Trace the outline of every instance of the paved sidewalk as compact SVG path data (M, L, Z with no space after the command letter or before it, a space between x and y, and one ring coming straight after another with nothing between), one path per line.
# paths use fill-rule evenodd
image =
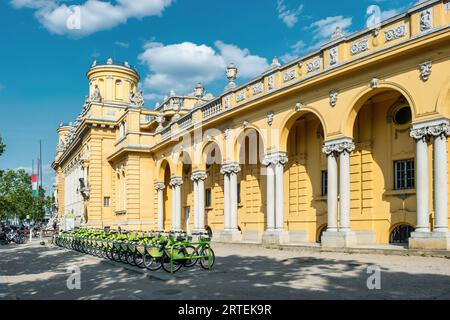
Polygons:
M0 246L0 294L9 291L8 296L0 299L178 299L231 299L248 300L281 299L285 300L298 299L450 299L450 260L445 258L394 256L354 253L297 251L273 249L244 245L214 244L217 258L214 271L206 271L196 267L192 269L184 269L172 276L162 271L152 272L107 261L49 245L42 246L33 241L33 244ZM381 290L371 290L367 289L368 270L372 266L378 266L381 271ZM81 272L81 290L68 290L67 280L70 275L66 269L71 266L78 266Z

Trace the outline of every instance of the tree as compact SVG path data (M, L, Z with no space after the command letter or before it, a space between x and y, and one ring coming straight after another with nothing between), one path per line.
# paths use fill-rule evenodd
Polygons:
M49 205L49 201L45 195L45 191L41 186L39 190L39 196L33 199L31 187L31 176L23 170L7 170L5 171L0 171L0 220L7 218L12 219L17 217L20 221L24 221L29 214L31 220L38 221L42 220L44 217L46 209Z
M3 154L6 148L5 144L4 144L1 135L0 138L0 156Z

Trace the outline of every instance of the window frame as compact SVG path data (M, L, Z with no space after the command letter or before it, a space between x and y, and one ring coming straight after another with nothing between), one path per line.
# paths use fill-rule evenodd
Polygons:
M408 159L404 159L394 160L393 164L394 176L394 190L406 190L415 189L415 161L412 157ZM412 168L411 166L412 163Z

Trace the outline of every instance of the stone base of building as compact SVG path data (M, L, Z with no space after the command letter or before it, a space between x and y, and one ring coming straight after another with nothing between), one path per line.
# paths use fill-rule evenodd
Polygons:
M301 244L310 243L307 231L289 231L288 233L289 239L289 243L294 244Z
M261 239L263 235L261 232L257 231L246 231L244 232L243 233L243 241L254 242L261 242Z
M415 232L411 233L411 236L409 240L409 249L423 249L446 250L450 250L450 232Z
M356 235L356 241L358 246L365 245L371 245L376 244L376 236L375 232L370 230L365 230L367 231L354 231Z
M230 231L224 230L226 231L216 232L215 240L222 242L241 242L243 239L243 237L240 231L236 230L237 231Z
M283 244L289 243L289 232L283 231L265 231L262 238L262 242L264 245Z
M335 248L340 248L353 247L357 245L357 237L355 232L351 231L344 232L340 231L332 232L327 231L322 234L321 243L322 247Z

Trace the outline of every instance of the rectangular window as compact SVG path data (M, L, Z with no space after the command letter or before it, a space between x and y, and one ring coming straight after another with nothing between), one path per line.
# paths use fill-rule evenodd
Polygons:
M211 188L209 188L205 190L205 206L208 208L212 206L211 195L212 195L211 190Z
M394 186L395 190L409 189L413 189L415 187L414 174L414 161L415 160L411 159L406 160L394 161Z
M327 196L328 189L328 172L326 171L322 171L322 196Z
M104 197L104 207L109 207L110 205L110 197Z

